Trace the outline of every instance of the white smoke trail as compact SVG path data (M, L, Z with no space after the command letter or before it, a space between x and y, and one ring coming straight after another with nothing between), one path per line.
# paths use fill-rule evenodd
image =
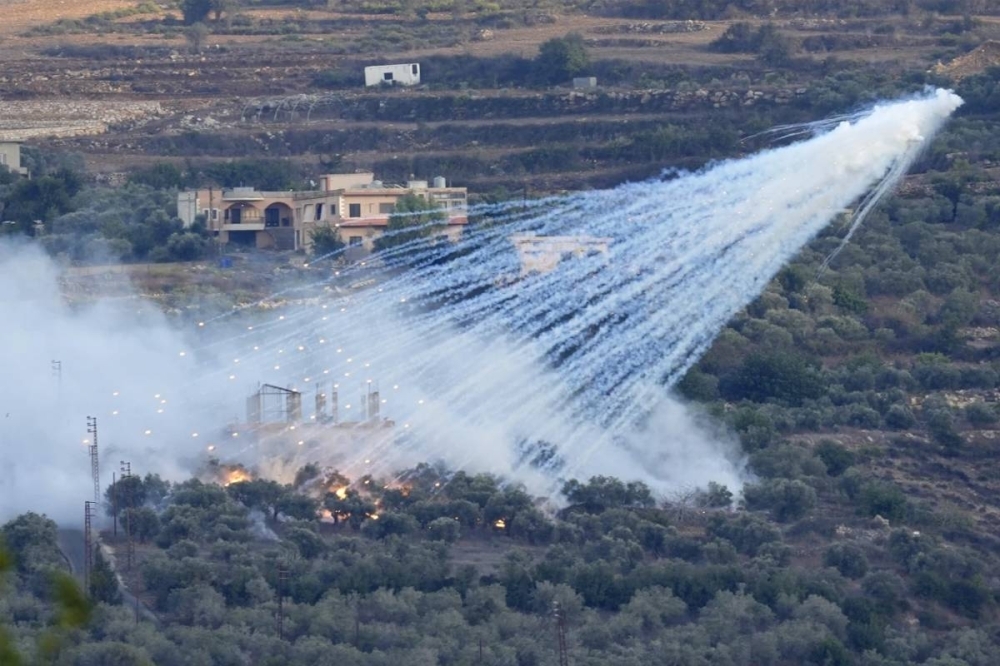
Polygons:
M552 495L562 478L607 474L646 482L662 494L714 480L739 489L742 467L731 441L707 430L665 393L705 351L726 321L757 296L774 274L837 214L869 194L858 220L891 188L962 100L948 91L937 91L915 99L880 106L809 140L669 180L627 184L611 190L482 209L492 221L471 231L459 246L418 240L387 252L377 262L344 270L369 287L333 290L307 304L209 321L184 337L157 319L137 326L128 312L106 305L72 311L60 303L53 268L41 256L22 247L0 251L0 266L24 279L0 286L0 365L3 369L0 418L0 514L36 507L51 512L90 496L86 458L79 443L85 414L101 416L116 460L127 455L138 469L180 473L180 461L206 450L286 475L308 459L333 464L350 473L389 474L403 465L440 458L451 468L492 472L526 484L533 493ZM300 388L308 401L314 391L339 391L341 421L364 421L363 394L378 386L382 413L396 420L394 429L305 423L262 442L221 429L243 412L243 400L258 381ZM523 275L511 236L598 238L603 249L555 262L550 272ZM48 370L50 358L64 361L63 387L58 391Z

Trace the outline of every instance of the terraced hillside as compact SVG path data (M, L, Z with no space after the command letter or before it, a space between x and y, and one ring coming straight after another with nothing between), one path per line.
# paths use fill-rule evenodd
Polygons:
M778 15L766 23L751 15L743 17L752 32L764 26L776 38L780 53L759 53L761 45L721 43L735 20L639 20L619 8L596 17L570 5L531 10L371 13L370 8L309 9L244 7L209 23L209 32L193 41L176 8L111 2L99 8L119 10L80 19L79 6L53 24L54 15L30 14L22 2L19 16L38 16L31 26L21 19L3 27L0 115L5 129L38 128L42 145L83 154L92 172L109 174L165 159L177 163L247 157L288 157L308 176L327 167L373 169L386 181L443 174L476 192L537 192L609 185L756 149L765 143L743 139L774 125L813 119L904 90L913 90L936 62L964 52L980 41L1000 35L997 16L951 16L928 12L860 17ZM578 32L590 61L579 73L598 76L598 89L574 91L563 78L544 81L538 76L540 43ZM364 64L413 60L423 63L423 85L417 89L364 90L360 79ZM156 111L122 114L115 110L139 103L156 102ZM8 100L55 102L44 109L13 106ZM88 118L97 129L72 131Z

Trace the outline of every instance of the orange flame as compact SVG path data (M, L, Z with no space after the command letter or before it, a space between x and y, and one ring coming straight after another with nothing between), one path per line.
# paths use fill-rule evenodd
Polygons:
M252 476L244 469L232 469L225 472L223 480L223 486L228 486L232 484L252 480Z

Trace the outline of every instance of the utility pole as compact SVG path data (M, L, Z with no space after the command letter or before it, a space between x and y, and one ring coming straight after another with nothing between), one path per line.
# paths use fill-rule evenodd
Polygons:
M568 653L566 641L565 622L565 617L557 601L553 605L553 615L556 621L557 635L559 666L568 666Z
M91 468L94 490L94 502L100 504L100 478L99 467L98 444L98 426L96 417L87 416L87 431L92 437L88 450L91 462Z
M126 558L126 570L131 572L134 556L133 525L131 486L131 467L130 462L124 461L120 461L122 476L120 480L124 482L128 481L125 486L123 502L126 514L125 530L127 539Z
M113 520L113 535L116 540L117 534L118 510L118 490L115 473L113 471L112 478L112 486Z
M84 590L85 594L90 595L90 580L93 567L93 551L92 528L93 511L96 507L96 503L91 501L85 501L84 550L85 548L84 569Z
M278 581L277 590L278 594L277 605L277 631L279 640L283 640L283 622L284 618L283 605L283 600L288 579L289 573L287 569L283 563L278 563Z
M127 539L126 552L126 569L129 574L131 593L135 601L134 614L135 622L138 626L140 615L138 592L138 568L133 568L133 563L135 559L135 552L133 520L134 516L133 503L134 499L131 492L130 480L125 487L123 501L126 513L126 521L124 525ZM120 461L121 481L132 478L130 461ZM116 490L114 495L116 506L118 502Z

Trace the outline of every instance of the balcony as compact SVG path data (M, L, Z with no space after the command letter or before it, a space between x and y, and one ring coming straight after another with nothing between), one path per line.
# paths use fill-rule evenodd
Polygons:
M222 231L230 232L233 231L263 231L265 228L265 222L262 220L258 222L226 223L222 224Z

